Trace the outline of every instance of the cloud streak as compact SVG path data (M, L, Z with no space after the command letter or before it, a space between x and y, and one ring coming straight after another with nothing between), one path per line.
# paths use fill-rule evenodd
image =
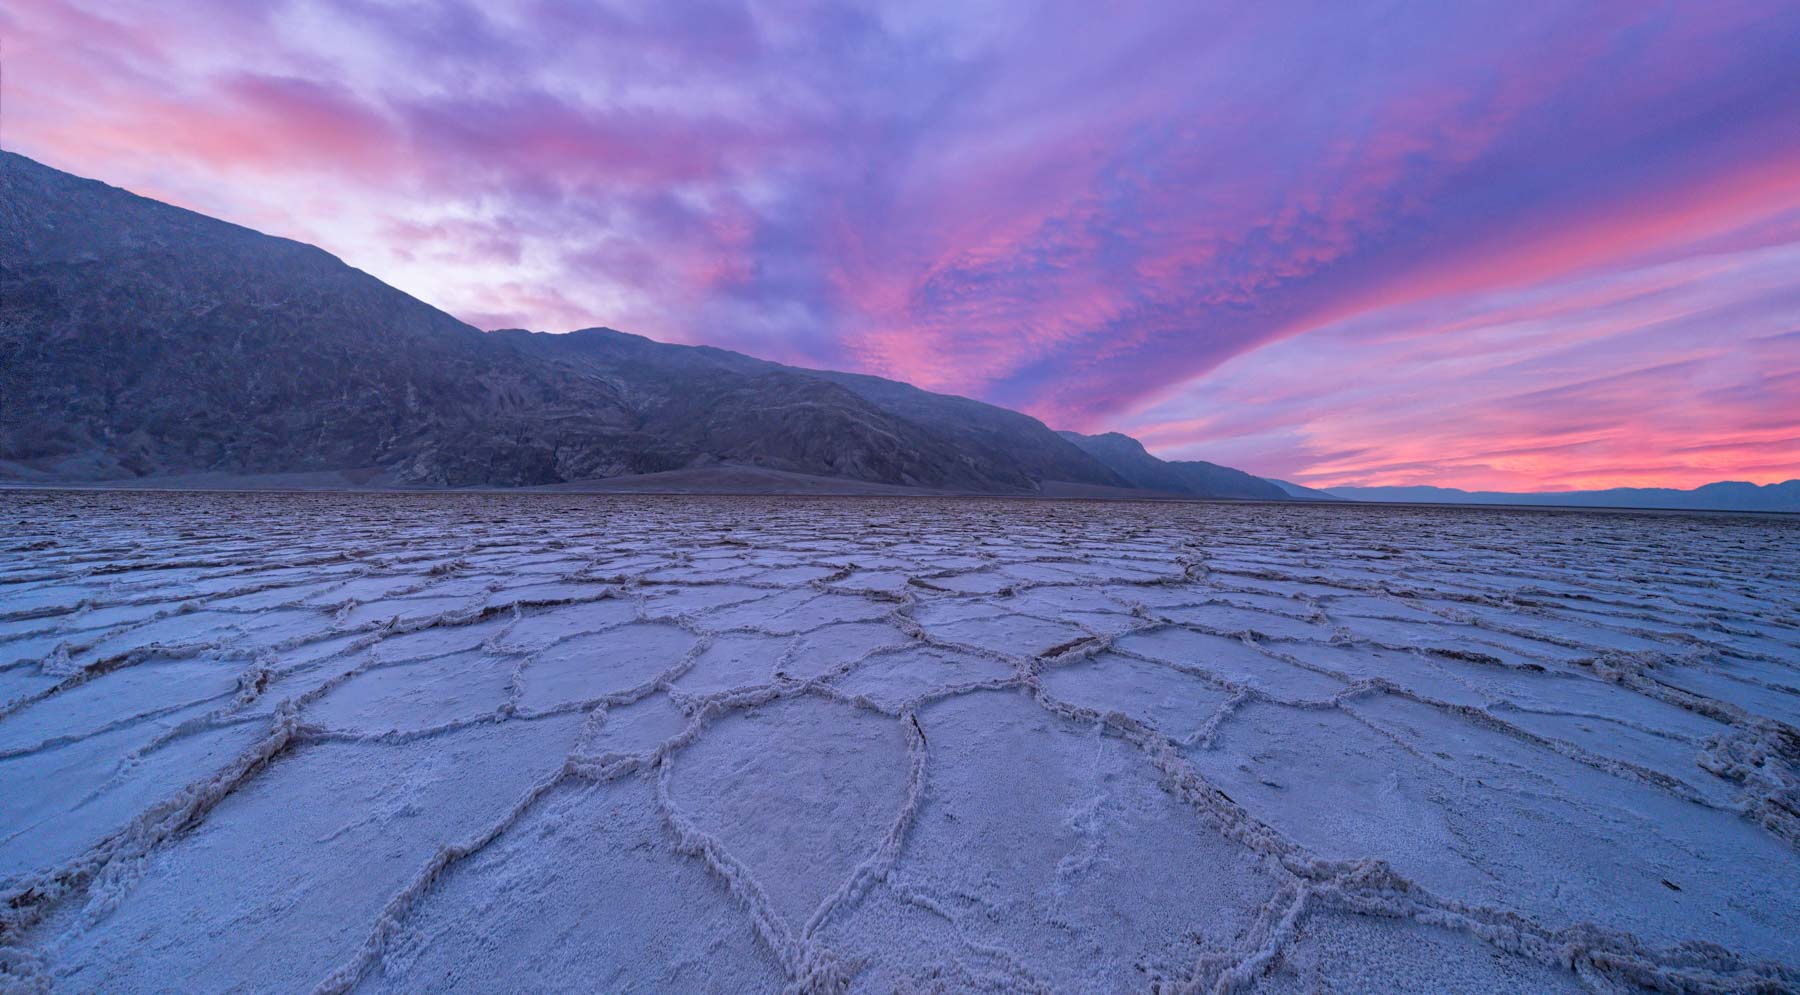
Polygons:
M867 370L1023 408L1061 427L1138 431L1154 449L1322 484L1417 482L1509 488L1673 484L1800 475L1800 365L1793 254L1800 241L1799 9L1751 0L1714 4L1131 4L1100 17L1090 5L721 3L694 5L286 0L272 4L46 1L6 10L5 145L59 166L323 247L474 323L560 330L599 323L796 362Z

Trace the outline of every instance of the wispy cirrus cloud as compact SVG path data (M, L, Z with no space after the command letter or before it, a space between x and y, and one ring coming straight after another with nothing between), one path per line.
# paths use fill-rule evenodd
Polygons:
M265 5L44 0L7 9L4 145L56 165L324 247L470 322L560 330L597 323L800 362L868 370L1020 407L1063 427L1136 430L1155 448L1319 483L1419 482L1517 487L1676 483L1800 475L1792 252L1800 241L1800 75L1790 69L1800 18L1792 4L1132 4L1100 14L1090 4L721 2L704 4L285 0Z

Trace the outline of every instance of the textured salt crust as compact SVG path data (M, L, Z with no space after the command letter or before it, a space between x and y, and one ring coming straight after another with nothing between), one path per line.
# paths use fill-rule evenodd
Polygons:
M1786 991L1800 988L1800 527L1784 519L1431 509L836 499L6 493L0 555L0 991L268 990L939 991Z

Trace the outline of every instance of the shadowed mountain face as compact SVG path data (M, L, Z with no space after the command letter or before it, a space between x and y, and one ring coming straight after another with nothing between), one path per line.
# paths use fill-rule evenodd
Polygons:
M887 482L980 490L1031 491L1043 480L1129 486L1112 471L1029 416L965 398L932 393L905 384L874 377L790 367L715 348L671 345L599 327L560 335L509 330L494 333L523 354L547 360L585 376L617 384L656 417L645 427L651 434L696 443L691 408L711 411L704 433L737 456L729 461L771 465L782 447L802 447L810 459L808 472ZM842 456L873 449L883 439L895 441L928 467L941 468L935 477L908 466L899 473L865 474Z
M1202 461L1164 461L1148 453L1137 439L1115 432L1092 436L1065 431L1059 434L1122 476L1134 487L1207 497L1277 500L1290 500L1290 494L1270 481L1227 467Z
M264 235L54 170L17 155L0 154L0 477L78 481L195 473L260 474L377 468L396 482L428 486L531 485L730 464L890 484L988 492L1035 492L1044 480L1117 487L1127 481L1034 419L1001 408L870 377L794 369L715 349L666 345L600 328L563 336L477 330L307 245Z
M1280 488L1291 497L1304 500L1323 501L1341 501L1347 499L1336 496L1326 491L1308 487L1284 480L1275 478L1265 478Z

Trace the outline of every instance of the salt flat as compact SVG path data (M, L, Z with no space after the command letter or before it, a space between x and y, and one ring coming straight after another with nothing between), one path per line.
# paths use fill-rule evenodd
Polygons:
M1800 977L1800 523L1777 518L1334 506L462 494L9 493L0 505L0 989L24 991L900 991L1795 991Z

